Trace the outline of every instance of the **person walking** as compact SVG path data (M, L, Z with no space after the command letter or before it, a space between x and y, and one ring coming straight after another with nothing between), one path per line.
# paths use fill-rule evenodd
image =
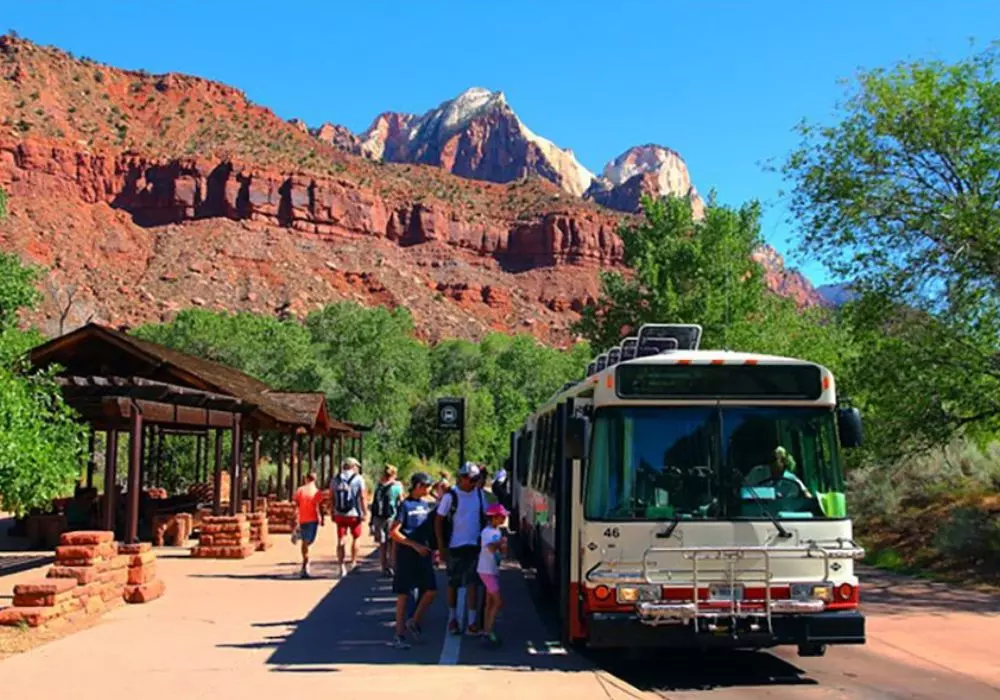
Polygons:
M309 567L309 551L316 538L318 530L324 519L321 513L321 506L322 494L316 486L316 475L310 471L306 476L304 485L298 488L295 493L293 499L297 507L297 519L298 537L301 543L302 565L300 574L301 578L309 578L311 575Z
M453 487L441 497L436 511L435 530L437 544L448 573L448 584L447 593L449 609L448 630L450 634L461 634L462 630L458 617L457 602L458 588L466 587L467 612L467 635L478 635L477 614L477 589L478 577L476 570L479 557L479 546L480 534L486 523L486 503L482 490L476 487L480 469L474 463L466 462L459 470L457 487Z
M390 536L397 546L396 567L393 582L393 590L396 595L395 624L396 628L393 646L400 649L408 648L407 632L415 641L419 641L422 633L421 621L436 595L436 577L431 558L431 549L434 539L434 505L425 500L432 483L431 477L423 472L417 472L411 478L409 495L400 504L390 528ZM407 609L412 597L415 602L415 608L409 618Z
M507 539L501 529L508 515L506 508L499 502L486 507L487 525L482 531L480 537L481 548L477 568L477 572L484 586L486 600L483 624L487 641L493 646L499 646L500 639L495 630L495 626L497 615L502 605L499 576L500 563L507 551Z
M403 497L403 486L396 478L398 471L396 467L390 464L385 467L379 483L376 487L373 496L371 523L371 529L374 540L379 545L381 567L383 574L387 577L391 578L395 569L394 542L389 536L389 531Z
M331 497L335 523L337 527L339 572L341 577L347 576L348 569L345 563L346 555L346 541L349 533L351 537L351 548L350 571L356 571L360 537L362 532L362 524L366 516L367 509L365 484L360 472L361 466L356 458L350 457L343 461L341 471L331 481Z

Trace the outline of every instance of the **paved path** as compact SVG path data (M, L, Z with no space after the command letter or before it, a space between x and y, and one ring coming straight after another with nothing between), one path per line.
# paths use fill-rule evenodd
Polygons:
M400 695L437 698L611 698L708 696L727 698L1000 698L1000 607L994 597L962 594L902 579L875 578L869 606L871 642L865 647L833 649L821 659L798 659L793 652L698 655L659 653L629 658L618 655L580 656L566 653L554 642L545 606L536 607L529 577L514 569L503 573L508 606L502 623L507 643L500 651L486 650L478 640L445 638L445 605L437 604L428 622L425 643L406 651L391 650L393 600L388 581L380 579L370 558L361 572L338 582L333 573L331 528L321 530L316 580L298 581L295 550L283 536L272 551L241 562L193 560L182 550L160 549L160 571L169 586L166 597L152 604L118 609L91 628L0 663L0 697L70 697L81 700L142 696L145 700L256 699L332 694L398 700ZM0 578L0 595L12 584L14 577Z

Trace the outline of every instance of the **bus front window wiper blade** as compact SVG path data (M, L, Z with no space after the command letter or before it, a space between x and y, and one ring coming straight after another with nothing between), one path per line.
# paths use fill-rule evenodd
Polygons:
M734 467L731 472L739 482L742 488L747 488L751 494L756 503L767 516L778 531L778 536L782 539L788 539L792 537L791 533L787 531L778 519L764 503L756 491L756 487L746 484L746 478L739 470Z

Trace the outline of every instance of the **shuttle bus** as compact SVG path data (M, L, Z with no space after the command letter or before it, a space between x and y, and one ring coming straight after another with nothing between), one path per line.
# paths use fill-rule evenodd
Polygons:
M862 431L858 409L838 405L833 375L822 366L793 358L699 349L699 326L647 325L613 352L605 352L588 367L585 379L563 386L512 435L510 460L513 482L512 526L518 531L522 554L557 600L565 643L595 648L625 648L643 646L761 648L794 644L802 656L820 656L830 644L864 644L865 631L854 564L865 552L854 540L846 507L842 449L861 445Z

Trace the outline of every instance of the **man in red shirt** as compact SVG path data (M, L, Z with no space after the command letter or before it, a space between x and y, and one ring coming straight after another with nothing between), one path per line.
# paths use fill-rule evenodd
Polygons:
M317 537L318 528L325 519L321 512L322 492L316 487L316 475L310 472L305 479L305 484L297 489L293 499L297 507L297 515L299 534L301 541L302 563L301 578L310 578L309 565L309 549Z

